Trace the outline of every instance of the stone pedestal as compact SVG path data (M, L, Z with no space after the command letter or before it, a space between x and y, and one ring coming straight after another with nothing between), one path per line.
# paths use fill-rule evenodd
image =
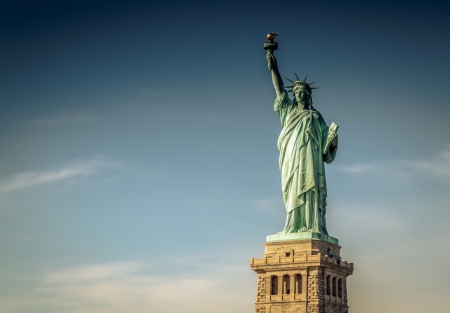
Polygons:
M257 274L257 290L255 306L256 313L348 313L347 292L347 277L353 273L353 264L341 260L340 253L340 245L320 240L306 239L304 240L272 241L265 243L265 252L263 258L259 259L252 258L249 265Z

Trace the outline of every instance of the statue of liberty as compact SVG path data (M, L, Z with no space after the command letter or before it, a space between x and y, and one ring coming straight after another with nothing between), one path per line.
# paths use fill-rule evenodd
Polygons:
M286 90L279 72L276 59L273 53L277 48L277 43L273 42L276 34L272 33L266 37L270 40L263 45L267 52L268 67L271 73L274 87L277 95L274 107L280 118L282 129L278 140L279 158L279 165L281 176L283 197L287 215L285 227L279 234L302 233L308 232L328 235L325 218L326 210L326 200L327 192L324 162L331 163L335 157L338 143L336 131L338 127L333 122L329 128L320 113L313 106L311 94L316 87L310 87L314 82L307 83L306 79L300 80L297 75L295 81L289 80L293 86L285 87L293 90ZM293 100L289 98L288 91L293 92Z

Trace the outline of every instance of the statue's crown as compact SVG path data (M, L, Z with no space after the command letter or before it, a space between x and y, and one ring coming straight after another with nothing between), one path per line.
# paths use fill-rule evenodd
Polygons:
M316 89L321 87L313 87L309 86L316 82L314 81L307 83L306 80L308 75L307 74L303 80L300 80L295 72L294 73L295 75L297 80L295 81L293 81L287 78L286 79L290 81L293 84L290 86L286 86L287 89L291 89L286 91L291 92L294 90L299 87L303 87L307 89L310 94L312 90L312 89Z

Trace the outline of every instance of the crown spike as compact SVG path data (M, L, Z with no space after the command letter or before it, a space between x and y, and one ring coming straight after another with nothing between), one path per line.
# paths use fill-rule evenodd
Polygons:
M316 81L311 81L313 82L308 83L308 85L314 84Z
M307 81L308 74L307 74L304 79L304 80L302 81L306 83L306 79Z
M297 81L301 81L300 80L297 74L294 72L294 73L296 77Z
M285 77L285 79L286 79L292 83L293 83L295 82L289 79L290 78Z
M317 89L322 87L309 87L312 89Z

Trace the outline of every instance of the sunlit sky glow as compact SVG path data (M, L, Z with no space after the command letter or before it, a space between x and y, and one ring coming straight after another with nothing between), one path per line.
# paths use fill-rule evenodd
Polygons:
M280 187L276 141L281 127L273 109L274 93L262 45L268 31L279 31L277 56L282 77L309 76L320 88L313 92L314 105L329 124L333 121L340 125L337 159L326 167L328 183L327 230L341 242L343 259L355 263L355 273L348 279L350 312L447 313L450 306L449 231L450 144L449 129L450 9L448 3L415 1L219 1L0 1L0 313L184 312L253 312L257 276L249 269L249 258L262 256L265 236L282 230L285 218Z

